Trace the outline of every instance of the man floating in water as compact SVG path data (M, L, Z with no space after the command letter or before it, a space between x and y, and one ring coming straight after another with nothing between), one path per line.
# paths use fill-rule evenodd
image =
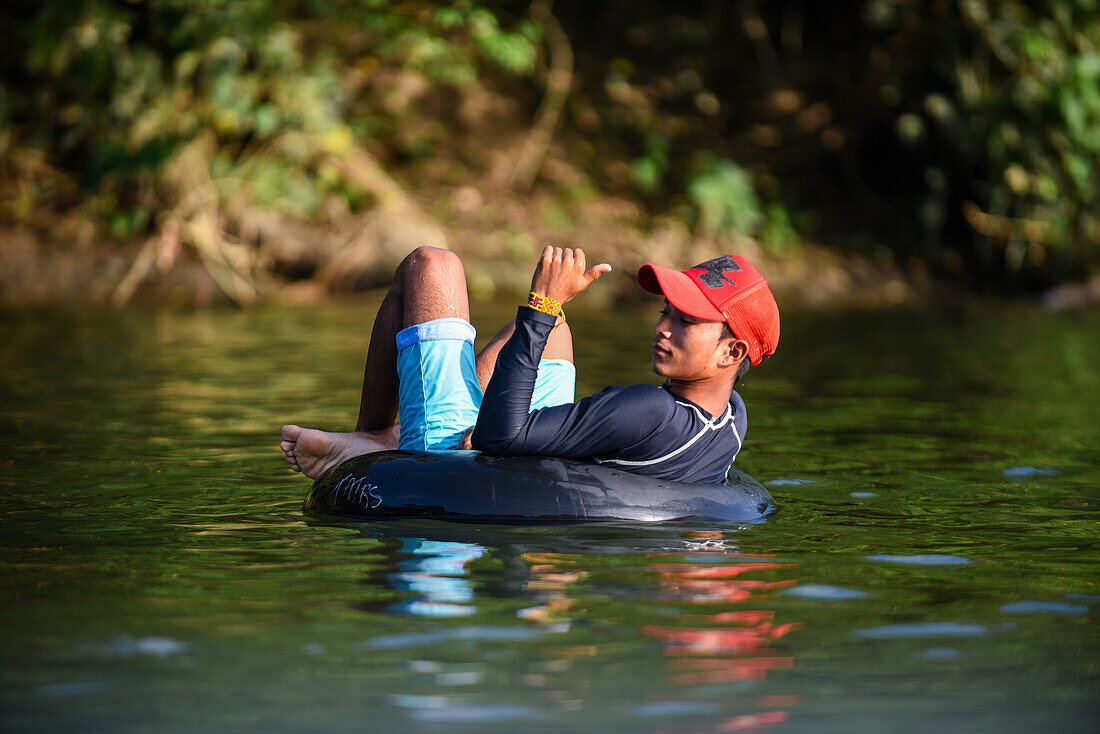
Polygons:
M449 251L422 246L403 260L377 315L368 350L358 422L354 433L333 433L284 425L281 446L292 468L316 479L344 460L369 452L394 449L438 450L471 448L493 455L553 456L602 463L637 473L674 481L722 483L748 431L745 404L733 387L747 369L775 351L780 332L778 307L764 277L741 256L720 256L682 272L647 263L637 272L642 289L665 297L652 348L652 370L665 379L664 384L609 388L574 403L575 371L571 335L561 307L612 268L604 262L588 269L582 249L546 247L535 270L528 301L513 320L475 357L464 270L458 257Z

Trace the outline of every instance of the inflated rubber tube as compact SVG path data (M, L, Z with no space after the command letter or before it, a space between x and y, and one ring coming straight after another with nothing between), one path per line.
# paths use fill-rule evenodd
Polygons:
M647 522L690 520L721 522L748 522L761 519L776 506L768 491L745 473L732 469L725 484L689 484L654 479L605 466L555 458L527 457L492 457L469 451L418 452L399 450L361 455L342 463L315 482L305 500L305 511L362 519L426 517L447 519L507 522L573 522L613 520Z

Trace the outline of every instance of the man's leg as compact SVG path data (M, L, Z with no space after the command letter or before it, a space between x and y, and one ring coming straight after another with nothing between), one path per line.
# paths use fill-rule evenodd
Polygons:
M380 305L370 337L365 364L360 406L355 431L369 431L390 427L396 422L397 414L398 376L396 366L397 351L394 336L402 328L403 318L402 294L404 285L400 282L395 282Z
M470 318L466 282L463 266L458 256L451 251L429 247L420 247L410 253L398 268L396 277L403 285L403 327L443 318L460 318L469 322Z
M398 445L399 426L364 432L336 433L301 427L293 424L282 426L280 446L291 468L313 479L317 479L333 467L346 460L363 454L396 449Z
M422 246L411 253L400 264L395 274L395 281L379 309L372 331L366 359L360 409L356 431L370 431L393 426L398 410L397 333L406 327L442 318L461 318L469 322L469 310L464 270L459 257L450 251Z
M283 426L281 447L293 469L315 479L339 463L361 454L397 448L400 437L394 423L397 412L399 383L396 364L396 334L405 327L441 318L460 318L470 320L464 271L458 257L449 251L423 247L411 252L396 270L394 283L381 305L372 331L364 372L364 382L356 431L351 433L332 433L291 425Z
M514 319L501 329L477 355L475 365L477 377L482 393L484 393L495 369L497 358L501 350L515 331L515 323ZM560 360L573 364L573 355L571 333L567 324L563 320L551 333L544 348L542 360ZM466 432L457 448L465 450L472 449L471 435L473 430L472 425ZM536 387L536 398L538 392Z

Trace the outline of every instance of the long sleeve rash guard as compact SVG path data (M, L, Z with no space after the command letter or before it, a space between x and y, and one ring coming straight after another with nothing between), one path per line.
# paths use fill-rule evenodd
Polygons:
M553 456L602 463L662 479L685 482L722 483L748 431L745 404L735 391L724 414L716 419L698 406L662 387L641 384L627 387L611 387L577 402L529 412L539 361L556 318L526 307L518 308L515 333L500 352L494 373L486 390L472 438L474 448L492 455L522 455Z

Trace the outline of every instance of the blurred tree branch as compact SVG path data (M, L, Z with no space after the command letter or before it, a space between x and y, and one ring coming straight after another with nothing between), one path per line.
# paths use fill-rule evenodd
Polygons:
M509 180L509 186L522 193L529 191L537 177L559 121L572 84L573 52L567 36L551 12L551 0L537 0L531 5L529 16L542 30L549 51L550 63L545 93L530 131L518 156Z

